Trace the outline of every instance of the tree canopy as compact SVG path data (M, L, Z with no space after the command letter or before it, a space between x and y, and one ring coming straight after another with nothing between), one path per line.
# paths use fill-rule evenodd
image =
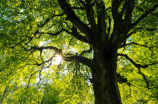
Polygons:
M152 104L156 104L158 101L158 52L158 24L158 0L8 0L0 1L0 82L0 103L9 104L15 103L16 104L22 103L29 104L112 104ZM57 61L57 57L62 59Z

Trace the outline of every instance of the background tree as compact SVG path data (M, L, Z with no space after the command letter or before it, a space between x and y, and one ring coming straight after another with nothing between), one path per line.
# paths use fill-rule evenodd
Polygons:
M0 42L1 54L0 74L1 90L1 102L14 102L37 103L93 103L93 100L90 81L92 83L94 92L95 104L109 104L134 103L143 103L150 102L154 103L158 100L157 96L157 62L157 33L158 1L144 0L32 0L16 0L18 1L11 0L7 1L1 1L1 9L0 13L1 27L0 34L1 38ZM54 60L57 56L58 54L62 59L56 67ZM58 89L55 88L54 82L59 84ZM20 96L18 100L15 100L14 96ZM31 95L37 95L33 99ZM65 88L68 90L61 91ZM79 97L81 100L76 101ZM65 84L66 80L69 84ZM16 93L20 91L20 95ZM88 89L83 91L84 88Z

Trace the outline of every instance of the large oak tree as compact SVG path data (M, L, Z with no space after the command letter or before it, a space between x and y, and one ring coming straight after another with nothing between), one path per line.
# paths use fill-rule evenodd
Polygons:
M4 87L3 95L5 92L5 82L11 84L19 80L25 79L24 77L20 78L13 77L24 72L26 76L26 90L32 83L32 79L36 80L39 74L39 85L40 80L44 80L44 77L40 77L42 72L46 68L53 69L52 64L57 54L61 56L62 60L57 69L61 67L65 70L74 69L70 72L75 73L74 77L82 73L83 73L84 79L92 83L94 92L95 104L121 104L126 97L121 93L128 90L122 86L129 86L128 93L129 91L132 99L132 94L138 94L134 92L136 88L141 88L137 86L143 86L142 88L150 90L149 92L158 91L153 89L157 88L156 74L158 74L156 69L158 61L156 56L157 52L156 48L158 43L157 41L158 17L158 5L157 1L147 0L16 0L18 1L10 0L8 1L1 1L1 27L0 34L1 60L0 69L1 80L4 84L3 89Z

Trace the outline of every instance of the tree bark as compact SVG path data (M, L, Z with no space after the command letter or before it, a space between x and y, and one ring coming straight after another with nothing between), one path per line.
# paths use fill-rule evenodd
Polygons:
M121 104L121 101L119 89L117 83L116 75L117 59L117 50L113 50L113 51L109 53L97 52L97 50L94 50L94 56L93 63L93 67L91 68L93 80L93 85L95 100L95 104ZM103 54L107 54L108 57L103 57ZM99 54L100 53L102 54Z

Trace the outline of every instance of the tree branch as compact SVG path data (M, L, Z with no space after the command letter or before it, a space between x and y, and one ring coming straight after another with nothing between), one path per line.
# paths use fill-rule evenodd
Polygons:
M70 21L83 33L87 36L88 36L89 40L90 38L90 36L89 38L91 30L85 23L83 23L79 18L79 16L78 18L72 9L68 4L66 1L67 0L58 0L58 2L60 6L63 10L64 12L67 16Z
M85 36L80 35L77 31L77 28L73 25L72 29L71 27L72 32L70 32L66 30L65 31L70 34L77 39L83 42L88 43L89 43Z
M78 1L82 3L81 4L85 7L86 6L85 1L81 0Z
M85 53L90 53L92 51L92 47L90 46L89 50L85 50L80 53L80 57L81 56Z
M78 61L84 64L84 65L88 65L86 66L91 67L91 60L85 57L81 56L75 56L77 55L73 56L69 56L71 57L64 56L61 58L65 61Z
M91 60L87 58L82 56L78 56L76 55L68 57L63 55L62 52L62 50L57 48L53 46L49 46L45 47L31 47L30 51L31 50L39 50L40 51L44 49L54 49L56 52L51 58L41 63L37 63L37 61L35 65L38 65L39 66L45 63L50 61L51 59L52 61L53 56L54 58L56 54L60 54L60 55L62 58L62 60L67 61L78 61L90 67L91 61Z
M158 62L156 62L146 65L148 64L144 65L138 64L134 62L135 61L131 59L128 55L124 54L118 54L118 56L123 56L131 62L135 67L140 68L146 68L150 66L158 63Z
M147 11L140 17L133 23L131 28L133 28L135 26L143 19L149 14L153 12L153 11L157 9L158 5L158 3L156 3L152 8Z
M44 32L37 32L40 34L48 34L53 36L57 36L58 35L64 31L66 30L64 29L62 29L56 32L56 33Z
M135 6L135 8L143 12L147 12L147 11L137 6ZM153 13L149 13L153 15L154 15L158 17L158 14Z
M128 83L127 80L128 79L123 77L118 73L116 73L117 81L117 82L122 83Z
M72 29L71 27L72 32L70 32L67 30L63 28L55 33L45 32L37 32L40 34L48 34L54 36L56 36L65 31L66 32L69 34L70 34L77 39L83 42L88 43L89 43L85 36L80 35L77 31L77 28L73 25Z
M123 31L126 33L124 34L128 33L128 32L131 28L130 29L131 25L131 21L132 13L134 6L134 0L128 0L126 4L127 5L126 8L125 21L124 19Z
M100 36L97 36L102 38L102 42L106 41L105 40L104 38L105 38L107 34L106 33L106 28L105 17L106 13L105 9L105 5L103 1L103 0L99 1L96 2L97 8L97 30L98 34L96 34Z
M34 47L36 46L32 47L31 46L30 50L39 50L40 51L44 49L52 49L57 50L59 49L53 46L40 47Z
M112 15L114 19L115 22L118 18L116 18L121 16L118 12L119 5L122 3L117 0L113 0L112 3Z
M143 65L135 63L134 60L131 59L128 55L124 54L118 54L119 56L123 56L128 60L137 68L139 72L142 76L146 83L146 87L149 89L150 89L149 86L149 82L146 77L144 73L141 72L140 68L146 68L150 66L158 63L158 62L152 63L147 65Z
M125 2L122 9L120 15L121 13L121 17L122 17L127 7L127 0L125 0Z
M38 25L38 27L42 27L47 23L51 20L50 19L54 18L55 17L64 15L64 13L60 13L62 14L54 15L51 17L46 19L44 23L42 25Z
M122 45L121 46L120 48L124 47L128 45L132 45L132 44L144 47L149 49L152 53L153 55L153 52L151 48L151 47L144 45L133 42L127 44L126 43Z
M83 7L71 7L72 9L76 9L85 10L85 8Z
M112 14L114 21L114 27L113 32L110 37L110 41L112 44L115 43L115 42L118 37L119 32L121 31L122 25L122 18L120 14L118 13L118 9L120 5L121 2L117 0L113 0L112 3Z
M39 29L43 27L44 25L50 21L50 19L51 19L57 16L61 16L65 14L64 13L60 13L62 14L54 15L50 18L47 18L43 24L42 25L38 25L38 28L35 32L33 37L28 37L29 39L30 40L26 43L24 44L27 45L34 39L32 38L36 38L35 37L38 33L42 34L46 34L42 32L39 32ZM52 35L58 35L60 32L63 32L61 31L60 30L58 34L58 32L55 34ZM48 32L48 34L49 34L49 33ZM41 36L41 35L40 34L40 36ZM38 38L39 38L39 37L38 36Z
M86 0L86 12L87 18L92 29L92 31L96 29L97 25L96 27L95 17L94 19L94 14L93 5L91 4L91 0Z
M110 35L111 27L111 18L109 18L109 22L108 33L108 37Z
M145 28L139 27L137 28L128 34L125 38L126 39L130 37L130 36L134 34L140 30L153 31L158 30L158 29L154 28Z

